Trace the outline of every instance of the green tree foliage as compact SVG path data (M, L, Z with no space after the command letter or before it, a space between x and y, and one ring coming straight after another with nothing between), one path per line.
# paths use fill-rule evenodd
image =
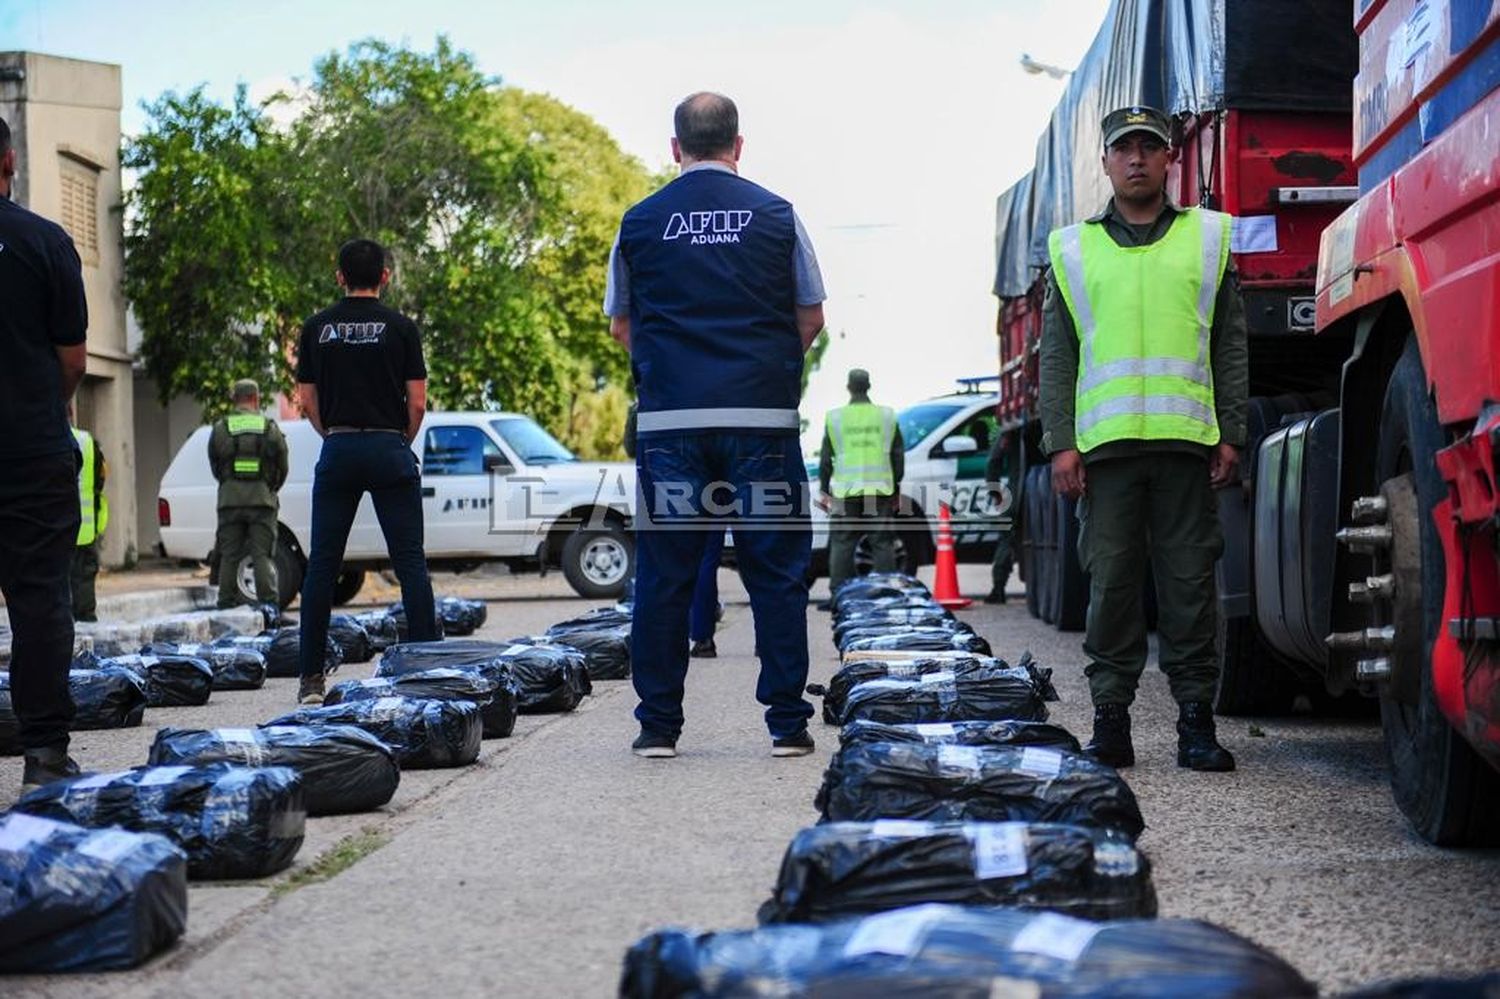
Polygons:
M529 413L583 453L593 451L569 430L603 421L612 405L596 385L624 378L628 359L610 339L601 309L606 255L621 213L660 182L592 120L552 98L508 88L479 72L472 58L440 39L430 54L369 40L318 61L307 87L256 107L240 92L227 108L196 92L166 95L148 108L148 128L126 149L126 164L140 176L127 201L127 293L143 331L143 359L165 398L188 393L211 409L221 405L234 378L251 377L287 390L301 320L337 297L333 276L337 245L358 234L388 245L395 260L386 302L413 316L424 331L432 405L448 409L501 407ZM591 405L605 407L598 420L579 420Z

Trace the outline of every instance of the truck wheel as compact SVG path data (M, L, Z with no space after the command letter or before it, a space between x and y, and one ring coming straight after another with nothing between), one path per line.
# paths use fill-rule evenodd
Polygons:
M1280 715L1289 712L1298 690L1298 685L1286 667L1276 661L1272 653L1260 639L1253 616L1227 618L1221 612L1218 620L1217 642L1221 671L1215 703L1215 713L1227 716Z
M343 606L353 601L364 585L366 574L364 570L357 570L343 569L335 580L333 599L335 605Z
M623 528L615 525L600 529L580 529L569 534L563 546L561 560L563 575L577 594L588 599L613 599L623 594L626 582L634 573L634 546L632 540Z
M1041 619L1041 603L1040 596L1042 587L1041 548L1040 534L1042 519L1038 498L1043 487L1039 473L1047 466L1040 466L1027 471L1023 488L1023 506L1022 529L1023 539L1022 556L1026 589L1026 603L1028 614L1035 619Z
M1382 411L1375 478L1386 491L1407 490L1405 497L1393 493L1392 513L1405 502L1407 510L1415 509L1418 528L1409 535L1421 582L1421 595L1397 594L1397 601L1417 599L1424 628L1417 656L1403 653L1400 631L1392 655L1393 674L1409 678L1415 673L1418 681L1409 685L1416 698L1402 697L1392 682L1380 684L1380 710L1395 801L1420 835L1439 846L1479 846L1500 843L1500 777L1473 751L1438 708L1432 686L1431 649L1441 624L1446 580L1444 556L1430 513L1447 492L1436 469L1434 454L1445 442L1430 398L1416 338L1412 335L1387 387ZM1383 616L1400 624L1399 608ZM1392 558L1403 558L1403 553L1394 547ZM1381 565L1376 571L1390 571L1390 565Z
M278 542L274 552L272 569L277 592L278 605L284 610L299 594L304 572L304 566L299 556L284 544ZM256 603L258 599L254 579L253 561L247 557L240 562L237 574L238 589L242 598L248 603Z

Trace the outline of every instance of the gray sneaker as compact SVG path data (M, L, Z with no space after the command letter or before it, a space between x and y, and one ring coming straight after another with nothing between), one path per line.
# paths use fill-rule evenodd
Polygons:
M322 673L310 676L304 676L300 678L298 694L298 704L320 706L324 703L325 691L325 680Z

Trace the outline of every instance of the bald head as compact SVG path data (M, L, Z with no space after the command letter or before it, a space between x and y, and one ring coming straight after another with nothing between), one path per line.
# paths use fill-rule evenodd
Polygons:
M734 155L739 134L738 113L734 102L726 96L710 92L699 92L687 97L677 106L674 116L675 138L682 154L694 160L726 159Z

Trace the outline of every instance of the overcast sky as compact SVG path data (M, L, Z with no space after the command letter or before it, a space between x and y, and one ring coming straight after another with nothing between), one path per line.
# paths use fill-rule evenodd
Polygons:
M937 0L861 4L847 0L758 0L752 3L539 0L524 2L343 0L230 2L180 0L0 0L0 50L20 48L119 63L123 68L126 132L141 127L140 102L203 83L225 98L239 81L261 96L308 75L315 57L371 35L429 50L441 32L507 83L548 93L597 118L627 150L655 167L668 163L672 106L694 89L721 90L738 101L746 143L741 172L791 200L809 228L825 275L828 323L836 338L803 406L816 427L825 408L844 402L843 375L851 365L869 368L877 399L899 405L950 390L956 376L996 373L993 280L993 198L1026 170L1063 83L1021 71L1020 55L1071 68L1093 38L1108 0Z

